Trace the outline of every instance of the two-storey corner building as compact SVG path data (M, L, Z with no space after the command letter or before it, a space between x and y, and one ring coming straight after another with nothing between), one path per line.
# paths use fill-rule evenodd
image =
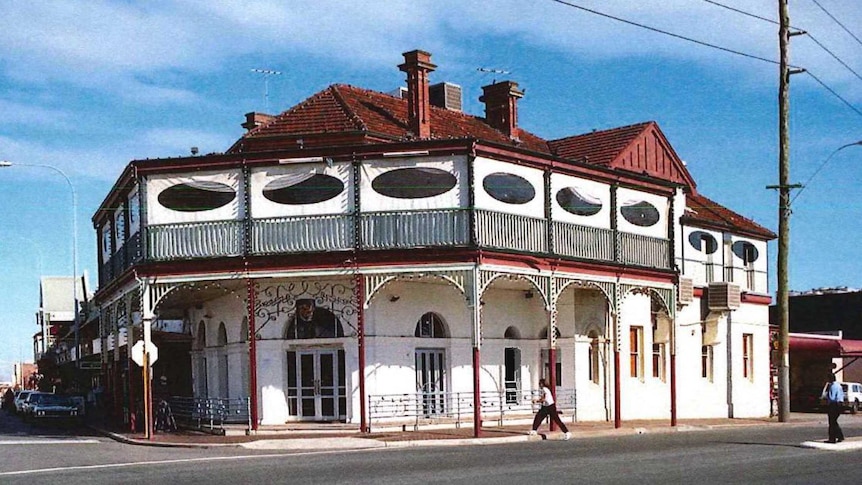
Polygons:
M541 376L553 379L561 407L574 409L578 420L662 419L769 415L769 386L766 243L775 234L700 195L690 174L654 121L557 140L544 140L517 125L518 84L506 81L483 87L484 119L460 112L460 88L446 83L429 86L430 54L416 50L403 54L407 88L400 97L345 85L333 85L279 115L247 114L246 132L225 154L131 161L92 220L100 236L100 292L104 368L118 413L140 401L140 368L128 364L128 349L149 327L160 354L154 366L154 393L198 399L249 399L252 427L296 421L341 421L363 426L401 420L502 419L530 412L529 394Z

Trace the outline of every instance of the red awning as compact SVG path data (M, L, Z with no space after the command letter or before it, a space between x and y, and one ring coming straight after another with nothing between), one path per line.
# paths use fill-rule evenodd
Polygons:
M858 340L840 340L841 354L842 357L862 357L862 341Z
M862 357L862 340L830 339L814 337L790 336L790 348L791 352L797 352L816 353L831 357Z

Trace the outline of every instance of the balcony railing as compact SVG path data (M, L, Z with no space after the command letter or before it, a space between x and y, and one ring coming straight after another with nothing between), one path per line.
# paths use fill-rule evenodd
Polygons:
M550 222L545 219L483 210L455 209L439 209L416 211L390 211L369 213L287 217L244 220L154 225L145 228L146 260L156 261L272 254L292 254L329 251L403 249L426 247L474 247L583 260L608 262L662 269L670 269L671 247L669 240L562 222ZM130 266L145 258L140 239L127 241L123 250L101 266L100 281L104 285Z
M240 256L244 250L241 245L243 230L243 221L218 221L212 222L186 223L148 226L147 231L148 236L147 245L149 258L155 260L165 260L212 257L219 256Z
M361 223L362 247L368 249L408 248L434 246L461 246L469 244L469 211L461 209L407 212L380 212L361 214Z
M291 217L256 219L251 222L251 245L250 252L254 254L268 254L325 251L351 249L353 237L353 225L352 218L347 215L330 215L328 216Z

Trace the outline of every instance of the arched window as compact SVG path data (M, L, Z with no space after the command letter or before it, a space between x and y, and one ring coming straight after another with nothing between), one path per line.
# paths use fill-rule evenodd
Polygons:
M198 325L195 339L193 347L194 347L194 350L203 350L206 346L206 326L205 321L201 320Z
M415 337L428 338L445 338L449 337L445 324L440 316L433 312L429 312L422 315L416 325L414 335Z
M224 322L220 322L218 330L217 341L217 345L222 346L227 345L227 335L226 328Z
M517 327L513 326L509 326L505 331L504 334L504 338L507 339L520 339L521 337L520 332Z

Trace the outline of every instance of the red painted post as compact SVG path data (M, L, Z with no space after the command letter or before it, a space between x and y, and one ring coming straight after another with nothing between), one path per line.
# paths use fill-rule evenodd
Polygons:
M548 351L549 363L549 380L548 384L555 402L556 402L556 389L557 385L556 366L556 349L552 347ZM550 431L556 431L558 426L554 420L550 420L549 427Z
M621 400L620 391L621 387L620 356L619 350L615 348L614 353L614 428L621 428Z

